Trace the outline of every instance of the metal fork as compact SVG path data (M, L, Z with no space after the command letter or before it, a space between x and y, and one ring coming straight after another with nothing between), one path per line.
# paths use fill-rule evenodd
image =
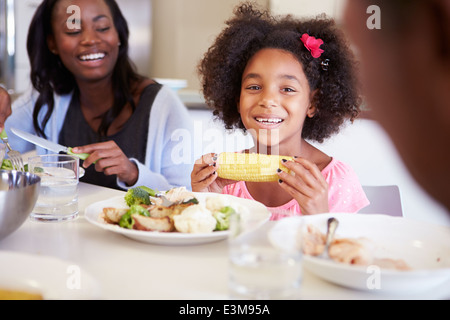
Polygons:
M155 196L156 197L160 198L162 201L162 206L167 207L169 207L177 203L175 202L173 202L168 199L161 193L156 193Z
M22 156L18 151L12 149L10 145L9 144L7 135L4 129L3 129L2 133L1 131L0 137L3 142L7 147L9 151L8 150L7 154L11 162L11 164L14 170L21 171L25 171Z
M336 229L339 225L339 221L332 217L327 220L327 227L326 242L324 250L320 256L322 258L331 258L329 257L329 253L328 251L334 236Z

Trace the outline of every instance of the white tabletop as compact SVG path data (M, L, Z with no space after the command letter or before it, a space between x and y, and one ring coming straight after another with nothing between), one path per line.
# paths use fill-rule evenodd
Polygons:
M15 232L0 242L0 250L54 257L75 264L90 274L98 283L101 292L98 298L103 299L156 299L179 300L225 300L229 298L227 284L228 260L226 240L205 244L186 246L167 246L150 244L136 241L119 234L98 228L87 221L84 217L84 210L90 204L124 194L124 192L83 183L80 183L79 198L80 215L76 220L62 223L45 223L28 220ZM438 299L450 297L450 283L428 291L411 295L406 293L390 295L375 291L356 291L332 284L321 279L305 270L301 289L298 296L299 299Z

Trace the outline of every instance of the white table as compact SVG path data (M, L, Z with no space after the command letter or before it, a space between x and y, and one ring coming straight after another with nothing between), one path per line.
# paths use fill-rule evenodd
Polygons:
M165 246L142 243L112 232L101 229L89 223L84 217L84 209L90 204L123 194L121 191L80 183L79 197L80 215L77 220L61 223L45 223L28 220L14 233L0 242L0 250L34 254L55 257L76 264L95 278L101 289L101 299L148 299L187 300L228 300L227 277L227 240L206 244L187 246ZM304 279L298 298L303 299L438 299L450 297L450 283L433 290L413 295L386 295L380 292L362 292L344 288L322 280L304 270Z

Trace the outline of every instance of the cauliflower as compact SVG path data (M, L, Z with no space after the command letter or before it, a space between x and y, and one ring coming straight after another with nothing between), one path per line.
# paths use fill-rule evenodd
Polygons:
M205 202L206 208L212 212L219 211L223 208L229 206L230 206L229 199L225 197L215 196L213 197L208 197Z
M173 216L174 225L177 231L185 233L209 233L214 231L217 222L210 211L200 204L195 204L197 205L192 205L185 209L181 214Z

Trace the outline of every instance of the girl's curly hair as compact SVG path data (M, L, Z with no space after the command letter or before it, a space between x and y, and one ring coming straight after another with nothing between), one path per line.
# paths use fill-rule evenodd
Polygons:
M245 129L237 109L241 88L241 78L248 61L255 53L264 48L273 48L285 50L294 55L302 65L310 86L311 92L315 91L312 103L316 108L316 112L313 118L306 117L302 133L303 138L320 142L338 132L341 126L347 118L352 122L359 114L360 100L355 72L355 60L342 33L337 27L334 20L320 17L310 20L299 20L290 16L274 17L270 15L268 11L261 11L250 3L244 3L237 7L234 12L235 16L226 22L227 26L217 38L199 63L198 70L202 84L202 89L207 105L213 109L214 115L225 123L226 130L236 128ZM325 41L321 47L324 51L320 58L313 58L300 39L303 33ZM321 62L329 58L329 65L326 71L322 69Z

